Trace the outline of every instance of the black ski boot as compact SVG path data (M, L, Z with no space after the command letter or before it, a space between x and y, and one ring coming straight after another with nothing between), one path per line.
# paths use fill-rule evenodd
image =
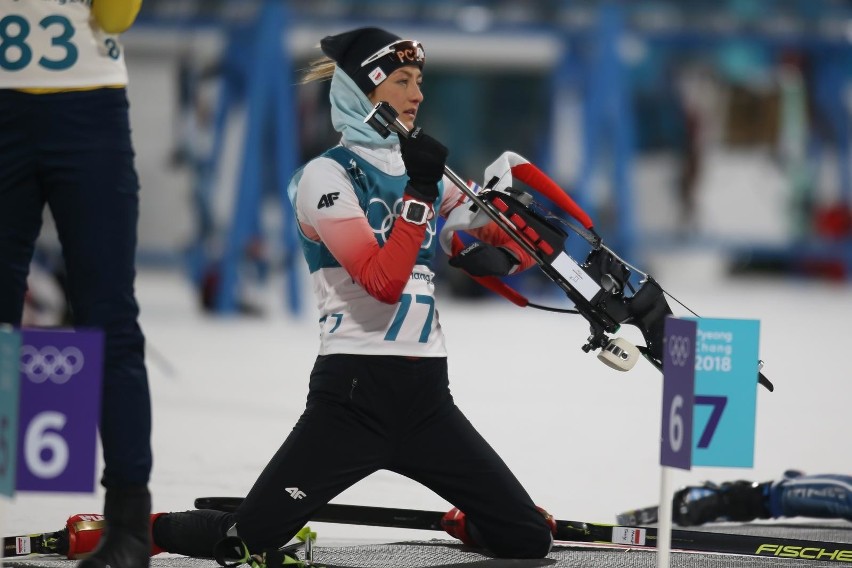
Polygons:
M78 563L76 568L148 568L150 564L151 546L150 520L151 506L151 496L146 486L107 488L104 509L105 526L103 535L97 547L89 556Z
M158 517L152 527L152 537L157 547L166 552L197 558L215 558L214 552L217 545L227 535L228 531L235 523L235 514L211 510L199 509L182 512L167 513Z
M316 537L316 533L311 531L309 526L305 526L285 545L276 549L268 549L259 554L252 554L242 539L233 534L226 537L218 542L214 548L214 557L221 567L234 568L244 564L252 568L303 568L307 566L315 566L312 562L312 544ZM304 550L305 560L298 559L297 550Z
M672 518L675 523L682 526L693 526L715 521L733 521L742 522L760 518L769 518L770 514L766 505L768 488L771 483L758 483L746 481L733 481L717 485L709 481L701 486L688 486L676 492L673 499Z

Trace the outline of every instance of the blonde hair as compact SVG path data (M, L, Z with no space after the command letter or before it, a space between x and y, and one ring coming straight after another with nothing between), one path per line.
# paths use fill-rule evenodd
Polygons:
M328 57L324 56L310 62L307 68L304 69L299 84L305 84L317 81L326 81L332 78L336 65L334 61Z

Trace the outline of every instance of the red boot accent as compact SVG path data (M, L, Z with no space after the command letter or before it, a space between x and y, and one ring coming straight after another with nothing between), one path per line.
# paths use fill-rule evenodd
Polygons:
M477 546L479 545L467 534L466 523L465 513L454 507L444 515L440 523L442 528L450 535L460 540L465 544L471 546Z
M165 552L165 550L159 547L154 541L152 533L151 540L152 549L151 552L151 556L154 556L163 552ZM164 512L151 514L150 525L152 531L154 523L161 515L167 514Z
M95 549L101 537L105 523L103 515L99 514L78 514L69 518L66 523L69 537L69 548L67 554L68 559L76 559L81 558Z
M96 548L102 536L106 523L102 514L77 514L69 518L66 523L69 537L69 547L67 555L68 559L77 559L85 557ZM165 551L154 543L152 537L152 544L151 557ZM151 527L157 518L166 513L156 513L151 515Z
M536 508L544 517L546 521L550 528L551 532L554 536L556 535L557 527L555 518L551 514L541 507L536 506Z

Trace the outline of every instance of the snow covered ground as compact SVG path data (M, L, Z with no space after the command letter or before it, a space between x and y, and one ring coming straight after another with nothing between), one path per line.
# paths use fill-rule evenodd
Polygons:
M451 383L457 403L514 470L536 501L560 518L613 523L616 512L657 502L659 491L659 449L661 376L645 361L626 374L613 371L580 350L588 329L581 317L521 309L499 300L469 301L441 297L438 306L449 344ZM264 318L214 318L199 312L188 282L176 272L146 270L139 274L138 291L149 348L148 363L153 400L155 465L151 482L155 511L191 509L195 496L244 494L301 412L318 343L312 299L307 298L303 317L290 316L281 305L282 286L271 286L264 292L272 305ZM673 474L672 484L740 478L764 480L780 476L785 469L849 473L848 409L852 394L847 350L852 339L846 319L852 312L852 285L767 279L728 280L706 267L661 265L655 274L668 290L702 316L760 319L762 356L777 392L758 391L755 464L753 469L698 468ZM101 511L102 492L93 495L20 493L12 500L0 497L0 521L5 535L59 529L70 514ZM338 496L336 503L443 510L450 505L421 486L394 474L381 471ZM316 523L320 544L434 538L436 533Z

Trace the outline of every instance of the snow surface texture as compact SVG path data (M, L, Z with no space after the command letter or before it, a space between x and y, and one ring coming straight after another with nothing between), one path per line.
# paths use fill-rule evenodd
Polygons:
M474 568L587 568L591 566L610 568L658 568L657 555L654 550L624 549L606 550L556 545L546 559L498 559L488 558L473 550L447 540L432 540L390 544L375 544L338 547L317 547L313 559L317 564L331 568L458 568L466 566ZM735 563L737 568L799 568L827 568L837 566L837 562L819 561L804 562L798 559L760 558L697 553L673 553L669 561L672 568L729 568ZM217 566L214 561L199 559L160 555L151 559L151 568L209 568ZM17 568L72 568L76 562L55 557L42 557L8 561L8 565Z
M451 385L457 403L510 466L536 501L559 518L613 523L616 513L659 501L659 448L662 381L660 374L644 360L628 373L616 372L580 350L589 329L583 318L518 308L502 300L465 301L442 296L437 305L449 341ZM198 495L244 495L303 410L309 375L318 347L313 298L306 297L302 316L289 315L283 306L283 284L275 283L260 291L268 305L266 318L216 318L199 312L195 295L182 275L173 272L142 271L137 282L143 328L148 338L148 366L153 400L155 464L151 484L155 512L189 509ZM755 463L753 469L700 468L672 474L672 486L711 480L779 478L785 469L796 468L810 473L849 472L847 408L852 393L847 358L851 336L846 319L852 312L852 285L801 281L724 278L717 262L691 255L676 263L659 264L654 274L664 287L702 316L758 319L761 323L761 356L777 392L758 391ZM12 500L0 496L0 525L5 535L60 529L70 514L101 512L103 495L101 487L94 495L20 493ZM381 471L339 495L337 503L438 510L451 506L423 487L395 474ZM440 538L442 533L316 523L320 546ZM624 336L639 339L630 326Z

